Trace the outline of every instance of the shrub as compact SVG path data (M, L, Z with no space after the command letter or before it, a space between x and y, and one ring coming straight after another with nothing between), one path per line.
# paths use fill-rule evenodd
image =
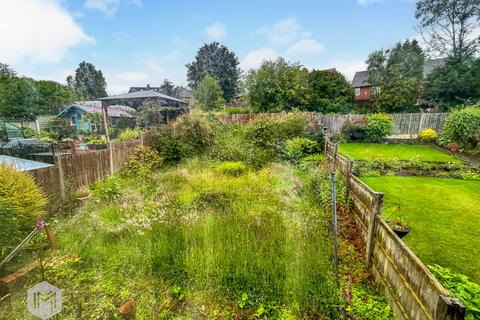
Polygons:
M164 158L166 162L171 163L180 161L181 159L204 153L213 142L214 134L213 128L207 120L196 116L187 115L183 115L174 122L165 125L159 126L154 134L154 138L152 144L153 148Z
M5 206L13 210L18 221L21 227L25 227L25 230L33 229L37 217L43 215L45 212L45 206L47 202L45 195L37 186L32 178L26 172L18 172L12 167L5 164L0 164L0 202Z
M385 139L389 135L393 132L394 125L394 121L389 115L383 114L374 114L367 117L366 140L370 142L379 142Z
M423 130L422 130L419 135L419 140L425 142L432 142L436 140L438 136L437 132L433 129L429 129L431 128Z
M476 105L478 106L465 108L453 111L447 118L439 140L440 144L447 145L451 143L457 143L460 147L470 149L477 149L480 145L480 105Z
M19 241L19 237L24 237L25 233L30 231L35 227L36 217L44 215L47 200L44 194L35 183L31 176L23 172L18 172L11 166L4 164L0 164L0 222L3 230L0 234L0 247L5 248L13 246Z
M223 162L217 166L217 169L223 174L233 176L238 176L245 172L247 168L245 164L242 162Z
M91 186L91 189L93 197L99 200L103 200L107 201L112 200L119 197L121 193L121 177L113 175L115 176L110 176L103 180L98 181Z
M118 140L121 141L125 141L134 140L138 139L142 131L137 129L130 129L128 128L122 131L121 131L118 137Z
M367 131L367 122L363 119L360 119L356 120L350 121L346 123L345 124L341 130L344 137L349 141L362 141L366 139Z
M286 150L288 158L292 160L299 160L303 158L308 155L311 155L319 151L319 147L317 142L308 138L298 137L291 139L286 142Z
M312 169L318 168L324 164L325 159L323 155L321 154L313 154L308 156L307 156L302 159L299 165L300 169L307 171L314 170Z
M139 175L143 176L150 173L161 166L163 159L154 149L150 147L138 146L130 157L124 168L124 172L126 176L132 176Z
M434 275L453 296L461 300L461 302L466 306L466 312L465 319L480 319L480 285L471 281L464 275L452 272L450 269L436 265L434 266L428 266Z

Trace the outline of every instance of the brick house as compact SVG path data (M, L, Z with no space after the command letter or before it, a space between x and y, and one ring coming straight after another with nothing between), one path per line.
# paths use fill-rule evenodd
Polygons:
M368 83L368 71L358 71L360 72L356 72L352 82L352 87L354 88L355 92L355 100L359 102L369 102L370 100L370 94L372 90L372 87L370 83Z

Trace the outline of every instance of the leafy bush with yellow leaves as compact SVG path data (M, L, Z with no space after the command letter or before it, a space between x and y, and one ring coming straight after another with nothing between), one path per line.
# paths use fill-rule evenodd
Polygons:
M217 168L222 174L233 176L239 176L247 170L247 166L242 162L230 162L226 161L228 162L223 162L218 165Z
M429 128L428 129L422 130L419 135L419 140L425 142L433 142L437 140L438 136L437 132L433 129Z
M162 165L164 158L157 153L153 148L146 146L138 146L130 157L124 168L124 174L127 176L136 176L146 175L157 169Z

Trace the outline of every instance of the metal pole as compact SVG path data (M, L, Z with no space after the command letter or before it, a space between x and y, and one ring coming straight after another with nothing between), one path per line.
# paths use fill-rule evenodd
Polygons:
M337 281L338 281L338 253L337 232L337 221L336 200L336 191L335 172L331 172L331 180L332 202L332 221L333 231L334 253L335 273Z

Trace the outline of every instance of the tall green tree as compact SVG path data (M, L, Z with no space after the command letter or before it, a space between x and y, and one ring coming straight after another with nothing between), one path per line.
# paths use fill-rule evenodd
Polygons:
M200 83L197 87L193 92L195 104L205 111L211 111L218 110L224 107L224 103L223 92L217 80L208 74Z
M160 88L164 94L174 97L176 96L177 91L175 86L172 82L167 79L165 79L163 83L160 86Z
M306 110L308 103L307 99L308 93L308 87L307 80L308 70L296 63L290 63L283 58L279 58L274 61L264 61L259 69L250 71L246 77L244 85L247 98L251 107L258 112L276 112L297 109Z
M480 101L480 59L476 59L472 58L459 60L452 57L448 59L445 64L434 69L428 76L425 84L424 97L431 105L438 106L443 110L449 110L450 108L460 104L473 104Z
M354 91L350 84L341 73L334 70L313 70L307 74L306 83L308 90L307 97L308 103L306 108L311 111L326 113L337 112L347 112L354 108Z
M35 81L32 79L24 77L18 77L15 72L15 71L5 64L0 64L0 116L7 117L24 118L22 117L30 118L34 118L37 113L35 109L38 98L38 94L35 85Z
M56 114L67 105L68 105L79 99L78 98L77 92L65 85L63 85L54 81L43 80L35 81L35 86L38 92L37 111L40 114Z
M238 91L240 72L238 67L239 63L237 56L226 47L214 41L213 43L205 44L199 49L195 57L194 61L186 65L187 69L187 77L189 85L192 89L196 89L203 79L208 75L210 75L216 79L223 91L223 96L226 101L230 101L234 99Z
M80 98L84 100L94 100L103 97L107 96L106 89L106 82L101 70L97 70L93 64L83 61L79 65L75 72L75 76L67 76L67 82L68 86L75 90Z
M480 0L419 0L416 5L416 17L419 21L419 28L422 33L424 39L432 53L441 56L447 56L461 60L465 58L471 57L477 52L479 44L479 35L475 36L474 33L480 26Z
M425 56L417 41L406 40L404 43L398 43L391 49L375 51L367 58L368 81L373 87L371 97L374 102L374 107L380 111L389 112L401 112L410 111L415 109L422 92L423 71Z

